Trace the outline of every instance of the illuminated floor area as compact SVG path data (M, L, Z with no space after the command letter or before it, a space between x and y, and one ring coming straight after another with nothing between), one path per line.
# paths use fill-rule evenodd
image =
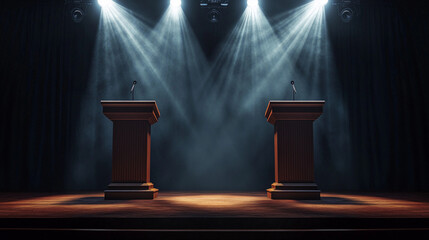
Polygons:
M161 191L158 198L154 200L104 200L103 193L50 194L40 193L0 193L0 234L13 237L30 234L43 238L79 238L83 237L116 239L160 237L167 239L240 239L244 236L248 239L298 239L312 237L320 239L337 238L358 239L367 238L378 239L388 237L395 239L403 238L411 234L418 234L429 237L429 193L372 193L364 194L322 193L322 200L272 200L267 198L265 192L253 193L182 193Z
M22 218L89 217L140 218L163 217L264 217L302 218L325 217L394 218L429 218L429 194L420 193L405 193L385 194L381 193L361 194L350 194L322 193L322 200L272 200L267 198L265 193L186 193L160 192L159 197L154 200L104 200L104 193L66 194L19 193L0 193L0 218Z

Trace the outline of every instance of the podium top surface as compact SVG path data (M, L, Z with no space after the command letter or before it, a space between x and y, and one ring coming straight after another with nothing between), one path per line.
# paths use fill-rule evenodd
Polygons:
M114 120L148 120L151 124L155 123L159 119L160 113L155 100L137 100L133 101L127 100L102 100L101 104L103 107L103 112L109 119Z
M265 114L265 116L270 123L274 124L278 120L314 120L318 118L322 114L325 101L323 100L309 100L303 101L281 100L271 100L268 105Z
M325 102L325 100L270 100L270 103L273 104L306 104L324 104Z
M156 106L156 101L154 100L101 100L101 104L111 104L124 105L128 105L151 104L155 104Z

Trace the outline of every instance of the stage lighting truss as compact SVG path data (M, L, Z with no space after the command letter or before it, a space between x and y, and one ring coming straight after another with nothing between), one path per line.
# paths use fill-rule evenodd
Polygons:
M219 8L228 7L229 4L229 0L200 0L200 6L204 8Z
M337 11L338 15L344 23L348 23L352 21L355 17L359 16L361 11L360 6L360 0L334 0L332 4L333 5L337 7Z
M208 9L207 17L208 17L209 22L213 23L217 23L219 22L221 18L222 10L223 9L229 6L229 0L200 0L200 7L206 9L204 8Z

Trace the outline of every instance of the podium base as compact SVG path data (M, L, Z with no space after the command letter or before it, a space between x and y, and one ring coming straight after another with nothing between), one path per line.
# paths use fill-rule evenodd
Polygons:
M286 199L307 200L320 200L320 192L321 192L318 188L317 184L313 183L273 183L271 188L267 189L267 197L271 199Z
M157 197L159 189L153 188L153 183L112 183L108 185L108 189L104 191L105 196L105 200L120 200L141 199L153 199Z

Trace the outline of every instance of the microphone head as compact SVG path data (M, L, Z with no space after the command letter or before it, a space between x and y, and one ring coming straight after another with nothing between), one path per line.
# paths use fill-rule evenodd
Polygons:
M291 81L291 84L294 85L294 81Z
M134 86L137 82L138 81L133 81Z

